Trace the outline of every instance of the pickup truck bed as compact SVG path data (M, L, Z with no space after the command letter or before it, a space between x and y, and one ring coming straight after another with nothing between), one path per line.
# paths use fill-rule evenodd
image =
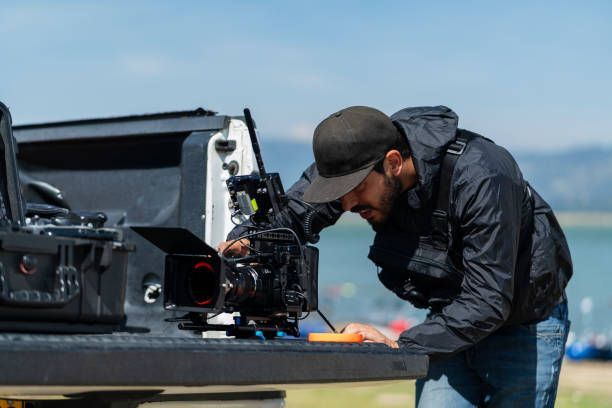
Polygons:
M427 356L413 355L379 344L308 343L302 340L250 340L165 337L142 334L74 335L16 334L4 333L0 335L0 359L4 368L0 372L0 397L30 399L64 396L74 398L120 392L127 393L171 396L195 394L245 392L260 392L282 390L294 385L345 382L369 382L418 378L426 374L428 365Z

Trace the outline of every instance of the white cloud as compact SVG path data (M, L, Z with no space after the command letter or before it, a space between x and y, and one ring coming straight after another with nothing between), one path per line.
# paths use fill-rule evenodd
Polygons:
M326 86L326 82L327 82L323 76L317 74L304 72L297 72L289 75L288 80L289 84L299 89L324 89Z
M26 29L33 26L38 27L42 24L50 21L51 20L50 16L45 13L43 9L32 7L8 7L4 6L0 12L0 33L7 33L16 32L21 29Z
M7 6L3 4L0 10L0 33L14 33L21 32L29 34L34 33L39 33L53 27L62 29L71 26L76 21L81 21L88 16L93 15L99 10L95 4L78 4L74 5L58 4L55 2L52 4L38 4L34 5L24 4L19 4L15 6Z
M305 123L299 123L290 127L289 131L289 135L292 140L302 142L311 142L315 126L311 124Z
M120 57L118 61L120 68L129 74L140 77L151 78L156 78L164 75L172 70L172 62L166 57L159 55L149 55L141 54L139 55L128 55Z

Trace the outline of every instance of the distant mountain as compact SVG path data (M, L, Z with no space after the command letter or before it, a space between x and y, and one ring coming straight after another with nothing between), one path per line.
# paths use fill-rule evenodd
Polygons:
M287 189L299 178L302 173L314 160L311 144L304 143L279 141L274 140L261 140L260 142L263 158L267 171L280 173L285 189Z
M512 152L523 172L524 176L530 183L551 205L554 209L562 211L594 211L607 212L612 211L612 148L592 147L585 147L561 152L539 153L521 151ZM280 172L286 189L298 178L303 170L314 160L310 144L272 140L262 140L262 153L268 170Z
M514 155L521 167L524 176L545 199L552 205L554 209L568 211L612 211L612 148L591 147L577 149L556 153L539 153L519 152Z

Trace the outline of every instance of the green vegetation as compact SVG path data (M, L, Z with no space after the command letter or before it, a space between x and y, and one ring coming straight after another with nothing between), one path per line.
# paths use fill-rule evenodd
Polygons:
M414 382L397 382L392 384L366 387L340 385L336 387L326 387L314 389L308 389L288 390L286 400L288 408L335 407L367 408L385 407L414 407ZM603 392L587 391L561 387L555 407L562 408L595 408L612 407L612 394Z
M591 392L592 391L587 392L578 390L566 389L561 389L557 398L556 407L561 408L577 407L602 408L606 407L608 408L612 407L612 395L603 393Z
M376 407L414 407L414 381L407 381L375 386L352 386L340 385L336 387L331 387L327 386L323 388L298 390L288 390L286 400L288 408L335 407L367 408Z

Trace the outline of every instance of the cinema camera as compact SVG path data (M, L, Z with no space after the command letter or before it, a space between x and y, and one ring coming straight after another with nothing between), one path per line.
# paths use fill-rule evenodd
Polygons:
M299 336L298 322L309 313L317 310L318 249L305 244L293 230L276 226L275 219L288 206L288 199L285 193L278 173L267 173L262 159L253 121L249 110L245 109L244 114L258 168L259 174L234 176L226 180L233 210L232 219L239 218L246 223L246 232L232 242L245 238L249 240L249 255L235 258L219 254L189 231L177 228L163 228L133 227L133 229L167 253L164 286L164 303L166 309L189 312L179 321L179 328L196 331L218 330L226 331L228 335L245 338L253 336L271 338L288 335ZM207 321L207 314L218 314L224 312L240 312L232 325L212 324ZM310 207L306 215L304 230L305 240L315 244L319 237L311 232L310 221L316 217L314 208Z

